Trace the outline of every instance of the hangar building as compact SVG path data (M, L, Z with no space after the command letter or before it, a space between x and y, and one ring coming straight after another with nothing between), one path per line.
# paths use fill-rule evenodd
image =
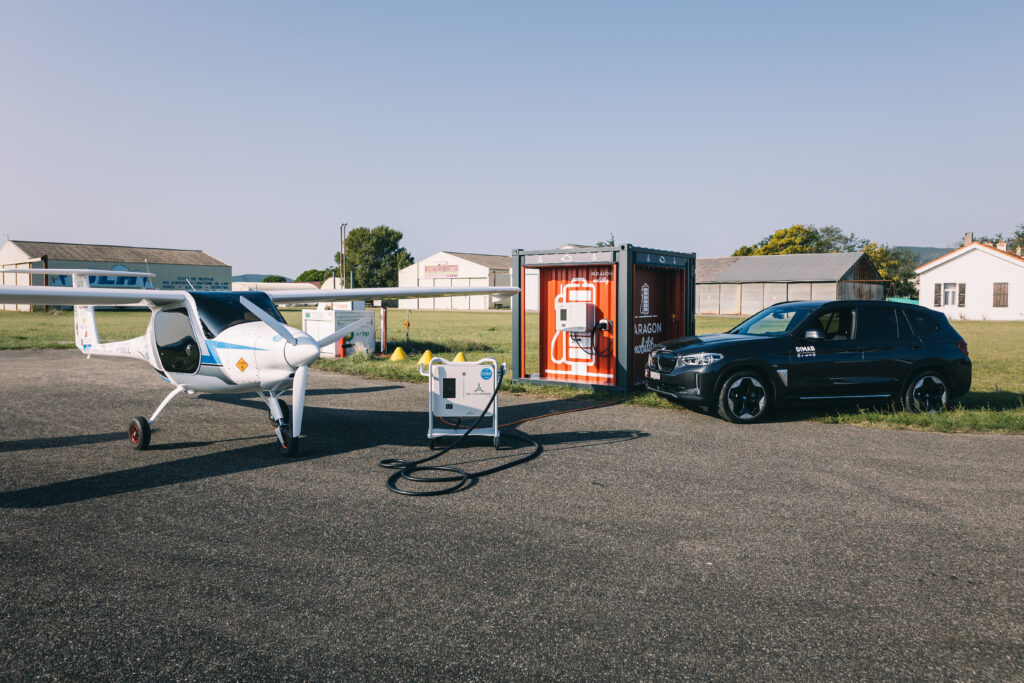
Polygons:
M508 256L440 251L399 271L398 286L403 287L466 287L511 286L512 257ZM398 309L476 310L509 309L510 298L499 298L488 295L476 296L444 297L417 299L403 299L398 301Z
M696 259L697 314L702 315L751 315L774 303L804 300L840 300L861 299L884 300L886 284L864 252L770 255Z
M0 249L0 268L56 268L71 269L80 268L153 272L152 284L159 289L231 290L231 266L199 250L171 249L14 240L8 240ZM40 276L24 274L0 274L0 285L41 285L70 286L70 278L66 276ZM122 278L102 278L98 286L137 287L143 285L136 277ZM30 310L27 305L3 305L4 310Z

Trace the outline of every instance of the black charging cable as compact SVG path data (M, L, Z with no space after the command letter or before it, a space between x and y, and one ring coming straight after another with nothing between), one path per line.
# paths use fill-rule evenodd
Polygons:
M499 369L498 381L493 394L486 406L471 426L453 442L439 451L419 460L383 459L377 463L381 468L397 470L386 479L386 487L394 493L411 496L431 496L449 494L463 489L480 477L489 475L529 461L538 456L544 448L539 443L527 437L516 434L509 434L504 436L520 440L534 446L533 451L525 456L486 470L470 473L458 467L442 465L425 465L451 450L477 428L492 406L505 376L505 370ZM399 488L398 483L402 479L414 482L436 484L455 482L450 486L438 489L413 491ZM432 472L447 473L442 476L418 476L419 472ZM496 419L496 415L491 418Z

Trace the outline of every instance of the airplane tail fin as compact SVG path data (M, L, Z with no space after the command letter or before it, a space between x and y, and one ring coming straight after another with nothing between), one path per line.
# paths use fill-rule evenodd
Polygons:
M95 315L95 307L91 305L74 305L75 344L80 350L87 353L92 346L99 343ZM72 274L74 288L89 288L89 275L82 273Z
M73 288L90 288L90 278L99 278L98 283L112 285L133 284L137 278L153 278L153 273L116 270L41 268L16 268L2 270L6 273L24 273L43 276L52 275L71 276ZM94 305L74 305L75 344L83 353L100 353L104 355L134 355L126 350L120 344L115 348L108 344L101 347L98 337Z

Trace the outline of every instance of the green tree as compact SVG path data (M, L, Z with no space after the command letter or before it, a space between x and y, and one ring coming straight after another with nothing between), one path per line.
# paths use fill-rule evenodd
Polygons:
M308 269L295 278L297 282L316 282L320 283L334 276L334 269Z
M917 290L914 283L916 260L911 251L904 248L875 243L858 237L853 233L846 234L837 226L827 226L820 228L810 225L797 224L785 229L779 229L756 244L739 248L734 252L733 256L854 252L861 251L866 253L884 280L891 281L892 285L886 294L898 296L916 296Z
M762 256L776 254L818 254L823 253L824 247L820 232L812 225L792 225L788 227L779 228L755 245L741 247L732 253L733 256Z
M822 253L829 253L852 252L864 251L869 242L867 239L858 238L854 233L845 234L840 228L834 226L825 226L817 229ZM808 227L815 230L813 225Z
M993 237L981 236L983 237L975 237L975 241L990 244L1006 241L1008 250L1014 252L1019 247L1024 248L1024 224L1021 224L1016 227L1015 233L1006 238L1002 232L998 233ZM955 245L958 247L964 246L963 238Z
M905 247L895 247L869 242L863 249L884 280L890 281L892 285L887 294L891 296L914 298L918 296L918 291L915 283L917 260L913 253Z
M385 225L380 225L372 229L361 227L351 230L345 238L346 264L346 275L353 272L354 287L381 287L396 286L398 282L398 271L414 263L412 256L399 244L404 234ZM335 262L340 264L340 251L335 256Z
M273 283L286 282L287 280L283 276L277 275L268 275L263 278L261 282L268 283Z
M595 246L598 247L615 247L615 241L614 234L610 232L608 241L598 241Z

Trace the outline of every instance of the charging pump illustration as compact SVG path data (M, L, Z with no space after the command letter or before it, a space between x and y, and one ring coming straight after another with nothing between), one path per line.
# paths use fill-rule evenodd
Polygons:
M550 361L556 366L548 373L603 378L614 378L613 374L598 372L594 369L600 356L607 353L607 349L598 349L597 331L611 331L613 323L605 318L595 322L596 312L596 285L583 278L573 278L562 286L553 303L555 311L555 332L550 341Z

